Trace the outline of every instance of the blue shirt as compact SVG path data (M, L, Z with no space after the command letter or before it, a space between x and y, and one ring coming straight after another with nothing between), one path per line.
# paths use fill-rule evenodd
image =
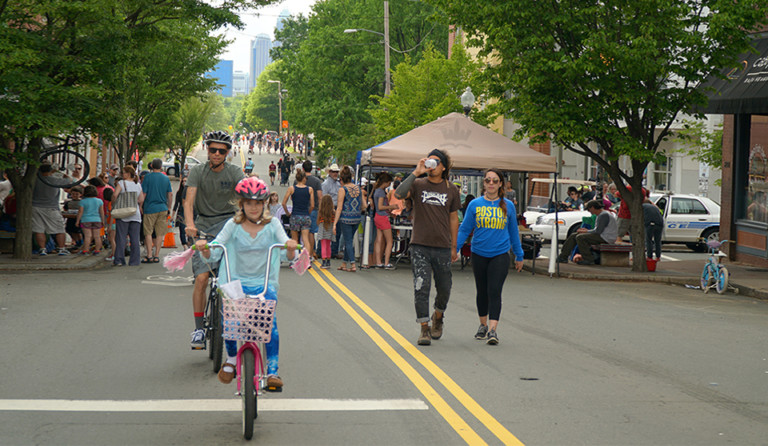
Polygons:
M517 261L522 261L524 256L521 244L516 217L516 210L514 204L509 200L505 198L506 208L506 216L499 206L499 199L490 201L481 196L471 201L468 206L462 223L459 228L456 248L460 250L470 233L474 230L471 248L473 253L490 258L508 252L512 248Z
M102 220L99 213L99 209L103 206L103 200L93 197L89 197L80 200L80 206L83 211L83 213L80 219L80 223L95 222L102 222Z
M227 282L239 279L243 287L263 287L265 278L267 261L267 249L274 244L284 244L289 240L278 218L272 218L267 225L253 237L232 219L228 220L213 242L224 245L227 249L231 277L226 279ZM280 262L287 259L285 250L276 250L273 254L268 284L277 292L279 288L279 282ZM224 253L221 249L212 249L210 259L202 258L206 262L211 263L219 261ZM226 277L226 269L222 263L219 269L220 277Z
M166 175L160 172L151 172L144 176L142 183L142 190L145 195L145 199L143 203L144 214L150 214L168 211L168 193L172 193L172 189L170 181Z

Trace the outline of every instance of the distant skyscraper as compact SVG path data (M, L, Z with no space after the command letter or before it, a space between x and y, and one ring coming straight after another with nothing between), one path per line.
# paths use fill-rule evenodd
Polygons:
M231 97L233 93L233 60L221 60L214 68L214 69L206 73L206 76L210 78L215 79L220 86L218 90L218 93L226 97Z
M276 32L281 31L284 27L284 22L289 19L291 15L289 10L284 9L278 17L275 28ZM273 48L282 46L280 40L275 40L272 44Z
M240 71L235 71L233 77L233 95L246 95L250 92L248 81L249 77L247 73Z
M267 65L271 62L270 51L272 44L270 37L266 34L258 34L255 39L251 41L251 52L250 69L249 84L251 90L255 88L258 76L262 73Z

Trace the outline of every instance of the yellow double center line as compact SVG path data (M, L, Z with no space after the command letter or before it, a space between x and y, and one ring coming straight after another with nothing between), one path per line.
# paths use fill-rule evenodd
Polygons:
M320 269L325 276L361 310L367 315L398 344L423 366L473 415L505 445L524 445L516 437L483 408L430 359L409 342L386 321L326 270ZM347 313L419 390L451 426L468 444L487 444L435 390L367 321L320 276L316 268L308 270L314 278Z

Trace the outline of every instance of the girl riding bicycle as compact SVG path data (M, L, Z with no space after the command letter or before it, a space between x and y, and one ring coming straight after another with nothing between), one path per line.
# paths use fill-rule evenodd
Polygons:
M224 245L228 249L231 275L226 281L240 280L245 294L254 295L263 291L267 254L269 247L274 244L284 244L287 249L282 256L284 260L293 260L298 243L289 239L278 219L272 218L265 203L270 194L269 189L265 182L255 177L248 177L238 182L235 188L236 194L240 196L238 204L239 210L235 216L229 220L211 243ZM279 335L275 317L273 324L271 341L266 344L267 368L267 386L271 388L280 388L284 385L278 374ZM218 379L225 384L229 384L235 378L237 347L236 341L227 340L225 344L227 352L227 359L218 373ZM277 300L278 282L281 257L273 257L268 284L266 299ZM195 243L207 264L220 261L222 250L209 250L206 240L200 240Z

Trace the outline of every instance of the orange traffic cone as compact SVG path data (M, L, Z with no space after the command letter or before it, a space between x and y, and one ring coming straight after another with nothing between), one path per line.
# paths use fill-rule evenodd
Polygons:
M175 235L173 231L173 226L171 223L171 218L169 215L167 219L168 223L168 232L165 234L163 248L176 248Z

